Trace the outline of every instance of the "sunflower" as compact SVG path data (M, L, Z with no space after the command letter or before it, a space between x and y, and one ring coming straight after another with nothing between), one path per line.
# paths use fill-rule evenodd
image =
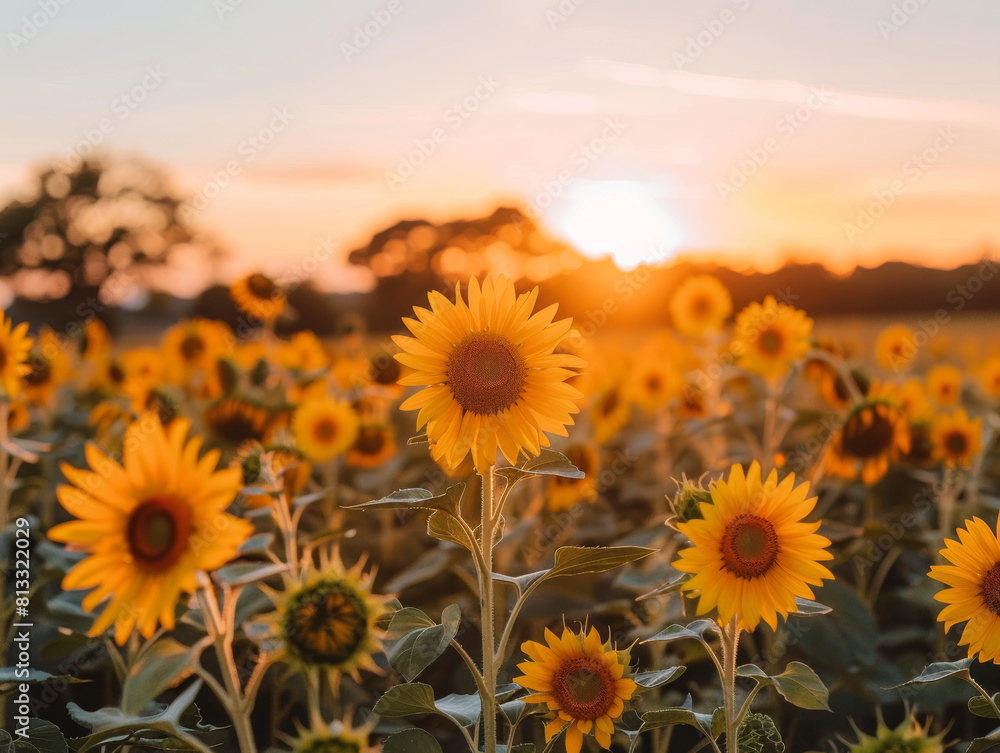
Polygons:
M289 341L283 341L279 344L275 353L274 359L278 364L287 369L301 371L315 371L329 366L329 357L320 339L311 331L307 330L295 333Z
M215 365L220 356L230 350L229 345L232 334L228 327L221 322L197 318L183 321L169 328L163 336L160 356L167 362L167 373L170 380L177 384L187 384L196 376L214 372Z
M940 553L951 565L932 565L929 576L949 587L935 594L935 599L948 605L939 613L938 620L945 623L946 632L958 622L967 621L959 645L967 645L970 659L978 654L981 662L992 660L994 664L1000 664L1000 598L1000 544L993 529L979 517L974 517L965 527L957 530L959 541L948 539Z
M270 411L258 403L238 397L226 397L212 404L205 412L204 417L205 423L215 438L225 444L237 446L249 440L265 441L275 427L275 420Z
M942 743L948 729L936 735L930 735L930 721L929 717L923 725L913 716L909 714L896 728L891 728L886 725L878 708L876 708L877 724L875 735L867 735L860 730L853 720L849 720L857 736L857 740L853 742L841 739L848 745L848 753L943 753L950 744Z
M909 424L895 399L894 390L889 386L873 382L868 397L849 412L845 421L836 433L826 454L826 468L833 475L848 478L857 477L860 468L860 479L867 484L873 484L886 474L890 462L909 452L911 448Z
M589 444L575 444L567 448L564 454L570 462L586 475L581 479L552 476L549 483L546 498L546 507L551 512L556 512L570 508L580 501L594 501L597 497L596 479L600 472L600 457L596 448Z
M347 465L357 468L371 468L379 466L395 455L397 449L393 431L388 425L380 424L367 424L360 427L353 445L347 454Z
M826 401L832 408L839 409L847 408L851 403L853 395L849 384L837 370L827 367L819 382L819 390ZM853 385L862 396L866 395L871 383L870 379L859 370L855 369L850 371L850 379Z
M312 461L325 462L345 453L354 443L358 433L358 419L349 403L328 397L306 400L295 411L292 418L292 429L296 444Z
M30 413L26 404L21 400L15 400L8 403L9 409L7 419L7 431L8 435L15 436L30 426L31 420Z
M23 377L26 401L36 406L46 406L50 404L58 388L72 377L72 369L63 343L51 329L44 327L41 331L38 339L28 356L29 371Z
M737 355L741 366L768 379L773 382L788 371L792 363L803 356L809 349L813 322L804 312L782 303L778 303L773 296L767 296L762 304L752 303L736 316L736 332L732 350Z
M525 641L520 648L531 659L517 665L524 675L513 679L515 683L536 693L523 698L526 703L546 704L550 718L544 730L547 743L566 727L566 748L569 753L580 753L584 736L592 731L598 742L605 749L609 748L615 720L621 717L625 702L631 699L637 687L634 681L624 676L628 665L628 654L617 651L602 642L594 627L588 632L575 633L564 627L561 638L546 628L544 633L547 645L533 641Z
M264 487L271 491L283 491L288 505L304 489L311 475L311 467L296 448L283 445L273 445L266 449L258 442L252 440L240 445L229 465L240 469L244 486L253 486ZM269 492L258 494L244 494L243 501L251 509L268 507L275 501Z
M376 720L372 719L367 724L360 727L353 726L348 719L335 721L329 725L317 723L309 730L304 729L299 725L298 737L289 739L282 736L289 744L293 753L374 753L375 749L370 746L370 735Z
M811 586L821 586L824 579L832 579L834 575L819 561L832 559L829 540L815 533L820 524L803 522L815 506L816 497L807 498L810 484L804 482L796 486L794 474L789 474L779 483L774 469L763 483L759 464L755 460L745 476L741 465L732 465L728 481L716 481L710 485L712 504L701 504L702 518L676 524L694 546L680 552L680 559L672 566L681 571L696 574L682 586L685 591L699 591L698 614L704 614L717 607L719 624L726 624L737 615L741 629L753 631L762 619L775 630L778 615L785 617L796 608L795 597L814 598Z
M164 374L164 359L163 354L159 349L151 347L140 347L122 353L116 361L111 364L111 381L116 384L122 384L131 379L138 380L144 384L151 386L159 382Z
M982 419L970 419L964 409L960 409L951 415L941 414L935 419L932 430L935 457L952 467L966 467L970 464L972 456L981 451Z
M931 417L933 412L929 404L922 382L917 379L910 379L895 391L895 398L904 414L912 420L920 421Z
M921 419L910 421L909 429L910 433L910 450L903 456L904 460L918 467L926 467L932 465L936 455L936 446L933 431L933 424L929 421Z
M381 653L384 634L375 625L386 612L388 597L373 594L371 588L372 574L363 572L364 562L359 562L349 570L345 569L337 552L329 564L302 577L299 581L287 584L284 593L264 589L278 608L275 617L286 660L307 667L318 666L351 676L360 682L359 670L379 671L372 654Z
M603 444L619 433L627 423L630 417L630 404L625 398L622 384L615 383L602 392L593 403L589 414L595 439L599 444Z
M230 286L230 295L238 310L245 315L264 322L272 322L284 311L286 303L286 295L279 285L267 275L257 272L239 279Z
M553 351L570 329L570 319L553 322L556 304L532 315L539 289L518 296L511 281L502 276L479 283L474 277L469 284L467 306L457 285L455 304L436 291L429 293L430 309L414 308L417 319L403 319L414 337L397 336L393 338L403 351L395 358L416 371L400 379L400 384L426 387L401 405L404 410L418 410L417 429L427 426L427 435L435 439L434 452L447 456L449 465L455 467L470 451L480 474L496 463L498 447L509 463L516 463L521 452L534 457L549 442L546 432L565 436L582 395L564 381L576 372L569 370L587 365L578 357Z
M917 349L914 343L914 332L908 327L901 325L893 325L884 329L879 335L876 341L875 348L876 358L882 367L895 372L906 368L915 355Z
M13 328L13 321L6 317L4 312L0 311L0 400L17 397L20 393L23 386L23 377L31 371L31 366L26 361L33 344L34 340L27 336L28 325L25 321Z
M963 377L961 371L952 365L941 365L930 370L927 375L927 391L932 400L939 406L948 408L956 405L961 395Z
M705 390L695 382L687 381L682 386L679 392L679 399L677 409L678 416L683 419L690 420L704 419L708 417Z
M98 636L114 623L115 640L122 646L135 627L146 638L152 637L158 623L168 630L174 626L174 610L182 594L196 590L196 572L216 569L234 557L240 545L253 532L250 523L225 512L240 487L239 471L232 469L216 471L219 451L210 451L199 460L200 438L185 442L190 422L178 418L165 430L156 416L146 413L126 429L122 466L90 444L85 448L90 472L64 464L62 470L70 484L58 487L58 499L64 508L79 519L52 527L49 537L89 554L64 577L63 589L95 588L83 598L83 608L89 612L110 596L111 598L87 635Z
M725 321L733 309L732 301L729 291L715 276L707 274L698 274L686 278L674 291L669 302L669 310L676 329L683 334L691 336L701 337L721 331Z
M641 359L633 370L626 389L631 401L647 413L654 413L667 404L678 392L680 388L680 377L663 361L652 361Z
M980 368L980 378L982 389L987 396L995 399L1000 397L1000 356L993 356L985 361Z

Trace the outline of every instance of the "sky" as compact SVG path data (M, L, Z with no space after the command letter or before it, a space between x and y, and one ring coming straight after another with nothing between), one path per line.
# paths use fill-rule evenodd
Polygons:
M259 266L276 271L321 249L337 248L336 259L400 218L443 220L487 214L500 203L524 206L556 234L592 256L612 255L622 267L683 256L767 270L790 260L823 262L839 272L892 259L947 267L978 258L1000 244L1000 57L996 45L1000 4L983 0L708 0L381 0L270 2L263 0L179 0L154 4L109 0L6 0L0 13L0 201L17 196L38 164L71 159L100 139L100 148L141 155L170 169L179 188L194 197L193 221L217 235L233 254L223 276ZM324 272L326 286L350 290L362 277L334 262Z

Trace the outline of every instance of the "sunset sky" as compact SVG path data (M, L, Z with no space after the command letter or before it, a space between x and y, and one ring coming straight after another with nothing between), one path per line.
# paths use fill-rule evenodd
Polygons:
M681 253L768 269L790 258L821 261L840 271L893 258L950 267L1000 246L1000 56L997 52L1000 4L983 0L874 0L870 2L767 0L554 0L404 0L276 3L263 0L178 0L156 4L108 0L7 0L0 11L3 121L0 131L0 197L10 199L45 158L61 160L105 121L104 146L142 154L172 170L181 189L207 197L195 220L220 237L236 257L227 273L258 265L277 270L329 238L346 252L398 219L423 216L438 220L488 213L500 202L535 206L551 230L594 256L611 252L623 266ZM351 288L359 278L337 270L323 281L327 287Z

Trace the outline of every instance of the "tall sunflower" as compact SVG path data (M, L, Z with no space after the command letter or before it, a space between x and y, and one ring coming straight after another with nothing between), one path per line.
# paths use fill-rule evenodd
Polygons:
M457 285L455 304L434 290L429 295L431 310L414 308L417 319L403 319L413 337L395 335L393 339L403 351L395 358L415 371L401 378L400 384L426 387L403 403L403 410L418 410L417 429L426 425L436 457L447 456L448 465L455 468L470 451L479 473L496 463L498 447L509 463L516 463L520 454L535 455L549 443L546 432L565 436L582 395L564 381L576 372L569 370L587 365L580 357L553 352L572 326L569 319L553 322L556 304L532 315L539 289L518 296L511 281L502 276L479 283L474 277L469 283L467 305Z
M285 660L303 666L320 666L339 673L348 674L360 682L359 670L380 671L372 656L382 651L384 634L377 626L378 619L386 613L388 597L374 594L371 587L373 575L364 571L364 561L359 562L349 570L344 567L338 552L333 552L329 562L288 584L282 593L263 588L276 605L277 612L272 619L276 620Z
M804 312L786 304L777 302L774 296L767 296L763 303L751 303L737 315L735 337L732 347L734 353L738 355L741 366L764 377L773 382L788 371L791 365L809 350L813 321Z
M669 403L671 399L677 395L681 386L681 377L666 361L648 361L641 358L633 370L627 385L627 392L631 400L643 410L648 413L654 413Z
M873 381L866 399L851 410L843 424L836 433L826 454L826 468L832 475L853 479L860 472L860 479L867 484L873 484L886 474L890 462L908 453L911 447L909 423L898 405L893 387Z
M168 329L162 339L162 355L166 355L167 375L176 384L185 384L195 375L199 373L203 375L213 369L218 358L230 350L232 333L223 322L197 318L179 322Z
M390 425L379 423L366 423L359 428L355 441L347 454L347 464L352 467L359 468L375 468L394 456L397 449L393 430Z
M1000 398L1000 356L993 356L984 361L979 370L979 376L981 385L984 392L990 398Z
M686 278L672 294L669 303L669 310L676 329L683 334L700 337L721 331L725 321L733 309L732 301L729 291L715 276L707 274L698 274Z
M994 529L977 516L957 531L959 542L948 538L940 554L951 564L931 566L929 576L949 587L935 594L935 599L948 605L939 613L938 620L945 623L946 631L959 622L967 621L959 645L968 647L968 656L975 657L978 653L980 661L1000 664L1000 588L1000 544Z
M804 482L796 486L794 474L790 474L779 483L774 469L763 482L759 465L755 460L746 475L740 465L733 465L727 481L716 481L710 485L711 502L699 505L704 519L692 519L676 525L694 546L683 550L673 567L695 575L683 585L683 590L699 592L698 614L704 614L717 607L719 623L726 624L736 615L743 630L754 630L762 619L773 629L777 626L777 615L784 617L795 610L795 597L813 598L812 587L834 576L820 561L833 559L827 548L831 541L815 533L820 524L803 522L815 507L816 497L808 497L809 483Z
M597 478L600 473L600 459L598 448L591 444L575 444L568 447L564 453L569 461L585 474L584 478L578 479L556 476L551 476L546 494L546 507L551 513L565 510L582 501L590 502L598 497Z
M31 367L26 361L34 341L27 335L28 325L25 321L13 328L13 321L6 317L5 313L0 310L0 394L0 399L17 397L20 393L23 386L23 377L31 371Z
M584 736L592 732L601 746L606 749L610 747L615 720L621 717L625 702L631 699L637 687L634 681L624 676L628 665L628 654L617 651L602 642L595 627L588 632L574 633L565 627L560 638L546 628L545 637L547 645L527 640L521 647L531 660L517 664L525 675L514 678L514 682L536 692L524 699L526 703L546 704L551 718L544 730L548 742L566 727L566 750L570 753L580 753Z
M972 456L980 452L982 440L982 419L971 419L963 408L950 415L940 414L933 423L932 436L934 447L934 456L948 465L954 467L958 466L965 467L970 464Z
M241 486L238 469L215 470L220 452L212 450L199 459L200 438L185 441L190 422L178 418L166 430L154 414L145 414L126 429L122 466L90 444L85 449L91 472L63 464L62 469L70 484L60 486L57 493L61 506L79 519L52 527L48 536L89 554L66 575L61 586L66 589L94 588L83 600L83 608L89 612L110 597L88 634L97 637L113 623L115 640L123 645L134 628L147 638L153 635L158 623L169 629L174 625L174 610L182 594L196 590L196 572L216 569L234 557L243 541L252 533L252 524L225 512Z
M318 462L325 462L345 453L352 447L358 434L359 421L350 403L326 397L315 399L308 399L297 408L292 417L292 429L296 444L309 459Z
M623 427L627 424L631 414L630 405L624 394L625 389L624 384L616 381L601 393L594 401L589 413L590 420L593 427L594 438L598 443L603 444L619 433Z
M263 322L271 322L278 318L285 308L286 304L286 295L283 289L270 277L260 272L256 272L239 279L230 286L230 295L236 306L240 312Z

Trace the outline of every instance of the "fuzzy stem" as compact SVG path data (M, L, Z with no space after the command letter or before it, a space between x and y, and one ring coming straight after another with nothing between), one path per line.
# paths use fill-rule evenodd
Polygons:
M735 692L737 657L740 629L738 623L738 617L734 615L730 623L722 632L722 642L724 679L723 683L726 738L726 753L738 753L737 738L737 715L735 707Z
M480 575L481 619L483 665L482 675L484 695L482 702L483 726L485 753L497 753L496 704L495 699L497 672L495 657L495 649L494 584L492 574L494 528L494 467L491 465L482 477L482 505L480 546L483 561Z

